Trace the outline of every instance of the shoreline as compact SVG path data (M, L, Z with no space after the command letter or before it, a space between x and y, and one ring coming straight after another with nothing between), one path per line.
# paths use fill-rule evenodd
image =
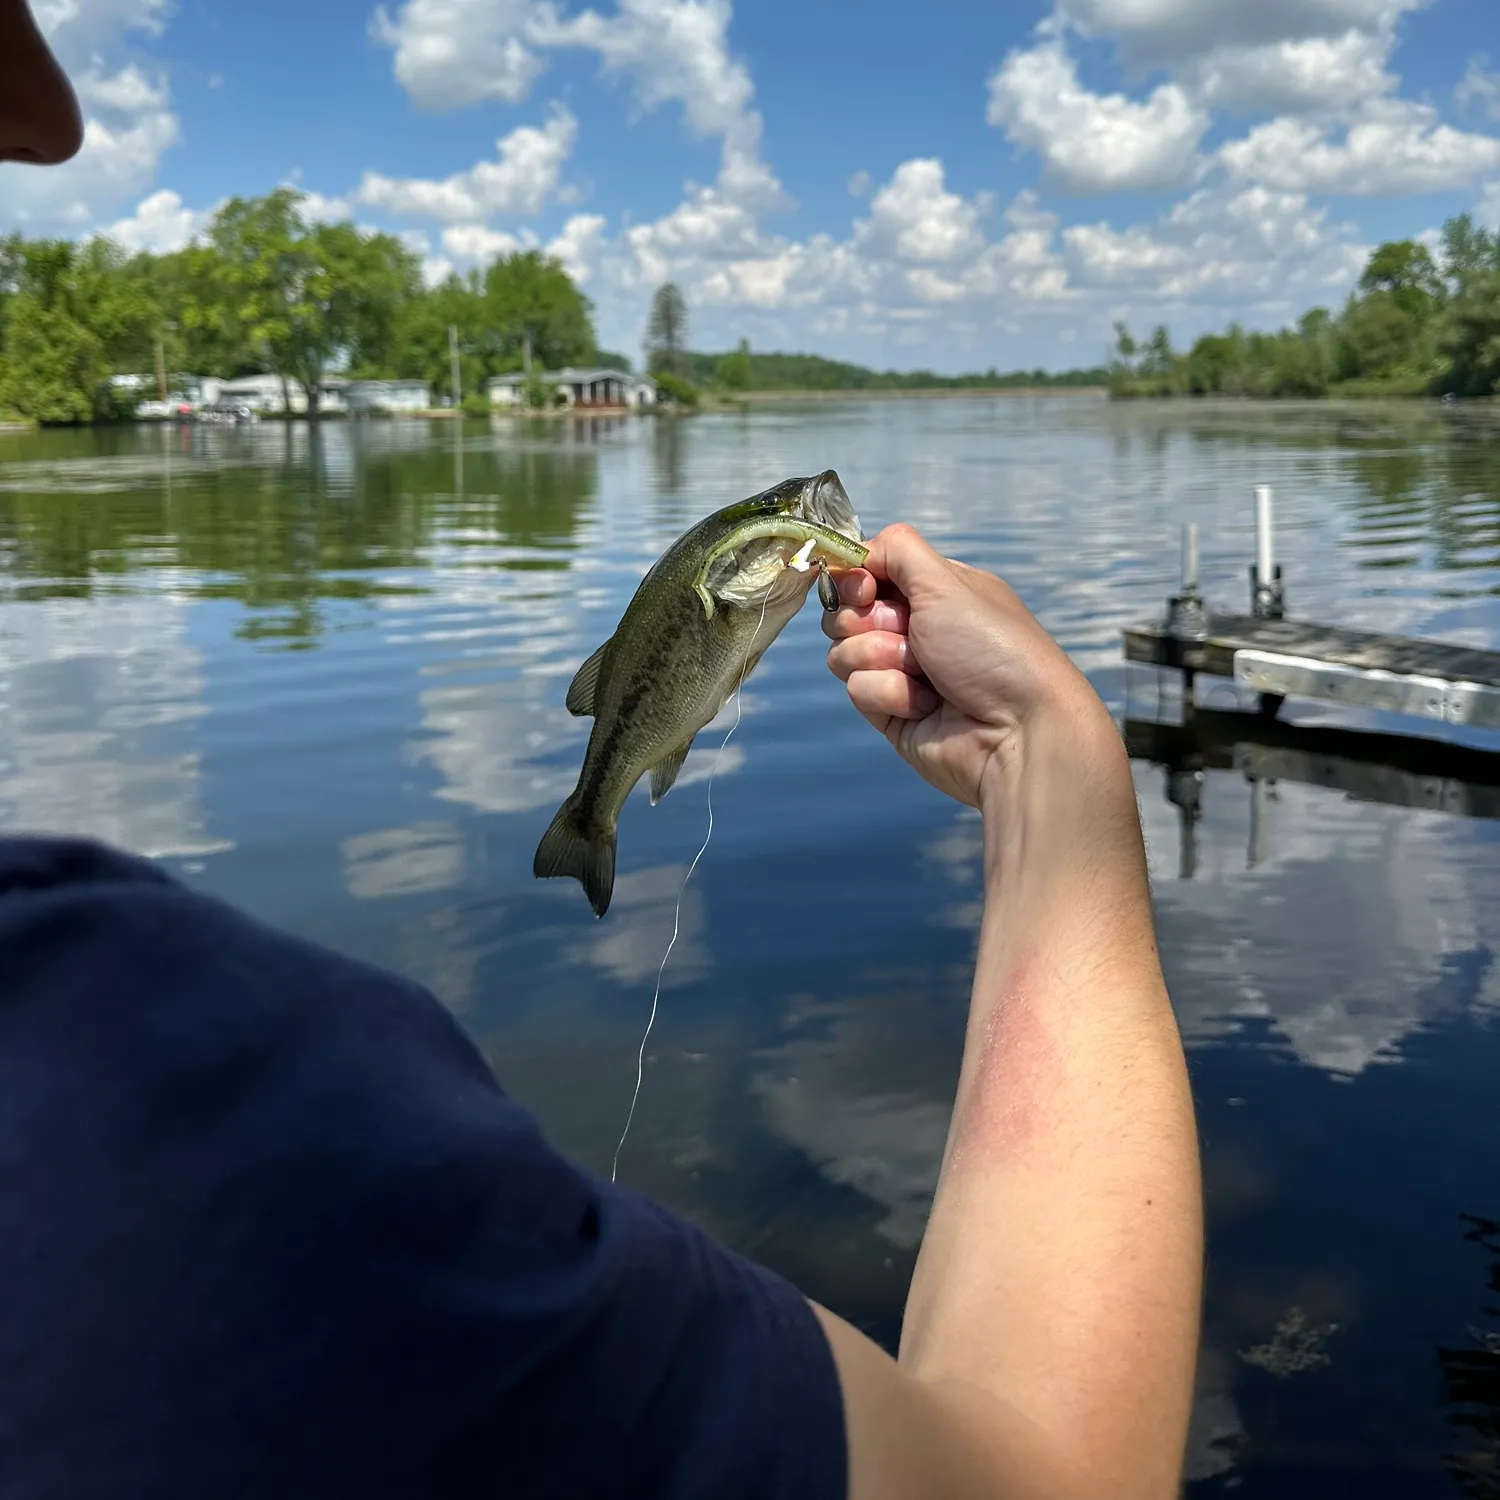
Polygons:
M995 387L976 386L972 387L901 387L759 390L730 393L702 392L699 399L705 404L720 409L785 401L817 403L840 400L867 400L1007 398L1048 396L1089 397L1107 397L1107 388L1103 386L1033 386Z

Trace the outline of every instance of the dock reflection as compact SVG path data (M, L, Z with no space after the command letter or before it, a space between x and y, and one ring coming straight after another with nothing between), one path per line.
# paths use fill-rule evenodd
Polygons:
M1420 737L1290 723L1254 713L1199 708L1179 723L1127 717L1122 728L1130 757L1158 766L1165 774L1164 795L1180 811L1179 878L1192 879L1197 869L1197 837L1208 771L1239 771L1251 786L1248 867L1256 868L1267 859L1267 803L1278 783L1296 783L1342 792L1352 800L1489 820L1500 820L1500 753Z

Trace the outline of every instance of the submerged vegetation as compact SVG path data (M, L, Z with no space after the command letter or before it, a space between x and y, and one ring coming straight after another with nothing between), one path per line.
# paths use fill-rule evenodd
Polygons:
M1484 397L1500 394L1500 239L1463 214L1444 225L1439 258L1415 240L1383 243L1369 257L1356 289L1337 313L1316 307L1279 333L1247 332L1236 324L1220 335L1203 335L1186 354L1174 350L1168 328L1159 325L1144 343L1138 343L1123 323L1116 325L1115 356L1108 373L1110 394L1120 397L1204 396L1209 395L1310 398L1332 395Z

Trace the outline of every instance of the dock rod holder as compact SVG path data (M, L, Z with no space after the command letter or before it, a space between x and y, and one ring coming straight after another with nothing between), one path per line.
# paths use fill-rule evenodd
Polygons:
M1252 615L1258 618L1279 620L1285 617L1285 604L1281 565L1275 563L1273 555L1272 490L1267 485L1256 488L1256 560L1250 569Z
M1180 592L1169 598L1165 628L1179 640L1199 641L1206 640L1208 635L1207 615L1198 588L1198 536L1196 523L1189 522L1183 527L1183 541L1182 582Z

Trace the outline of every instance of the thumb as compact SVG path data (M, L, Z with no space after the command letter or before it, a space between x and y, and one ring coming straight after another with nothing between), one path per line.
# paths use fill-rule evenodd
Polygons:
M897 523L884 528L869 544L869 555L862 567L877 578L891 582L909 601L943 581L949 567L947 561L929 545L916 529L906 523Z

